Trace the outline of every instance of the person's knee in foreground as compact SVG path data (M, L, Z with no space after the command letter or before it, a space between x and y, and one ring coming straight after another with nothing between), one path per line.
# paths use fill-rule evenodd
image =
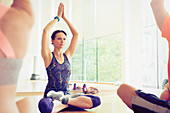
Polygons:
M117 91L117 93L118 95L126 105L136 113L165 113L170 112L169 107L170 109L169 103L168 105L168 101L158 98L156 95L148 93L145 93L140 90L137 90L131 86L126 84L121 84Z
M26 99L21 100L16 103L15 100L17 83L19 72L21 68L22 64L22 59L25 55L26 54L27 46L29 35L29 33L32 27L33 23L33 15L31 7L31 4L29 0L14 0L12 5L9 8L5 6L0 3L0 9L1 7L0 16L0 71L0 91L1 89L0 98L0 112L5 113L12 113L10 112L16 113L20 112L23 113L27 113L31 111L21 111L25 108L20 109L20 105L17 104L23 102L21 101L28 102ZM9 108L10 105L10 110Z
M118 95L127 106L131 109L132 109L132 96L137 96L136 92L135 94L136 89L132 87L131 86L126 84L121 84L123 85L119 85L121 86L117 89L117 93Z

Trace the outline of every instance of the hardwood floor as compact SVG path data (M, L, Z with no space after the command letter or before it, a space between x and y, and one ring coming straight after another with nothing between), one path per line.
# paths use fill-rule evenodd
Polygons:
M133 113L120 99L117 95L116 92L116 90L109 90L107 91L102 91L100 92L101 98L101 105L97 108L90 110L91 111L93 112L91 113Z

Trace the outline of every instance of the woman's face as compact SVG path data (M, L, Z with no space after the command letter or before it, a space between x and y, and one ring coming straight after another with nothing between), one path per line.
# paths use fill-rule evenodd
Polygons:
M66 35L64 33L60 32L55 35L55 38L56 39L52 40L52 42L54 46L54 47L59 48L64 48L64 47L66 43Z

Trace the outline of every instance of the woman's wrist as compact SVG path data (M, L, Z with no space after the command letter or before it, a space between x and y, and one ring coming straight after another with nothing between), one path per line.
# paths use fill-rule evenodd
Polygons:
M55 15L54 19L58 19L59 22L61 17L57 16L56 17Z

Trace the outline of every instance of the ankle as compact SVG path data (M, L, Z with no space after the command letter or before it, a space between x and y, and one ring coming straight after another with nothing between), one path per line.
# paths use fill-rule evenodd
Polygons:
M66 105L67 103L68 105L69 98L65 96L60 98L61 103Z

